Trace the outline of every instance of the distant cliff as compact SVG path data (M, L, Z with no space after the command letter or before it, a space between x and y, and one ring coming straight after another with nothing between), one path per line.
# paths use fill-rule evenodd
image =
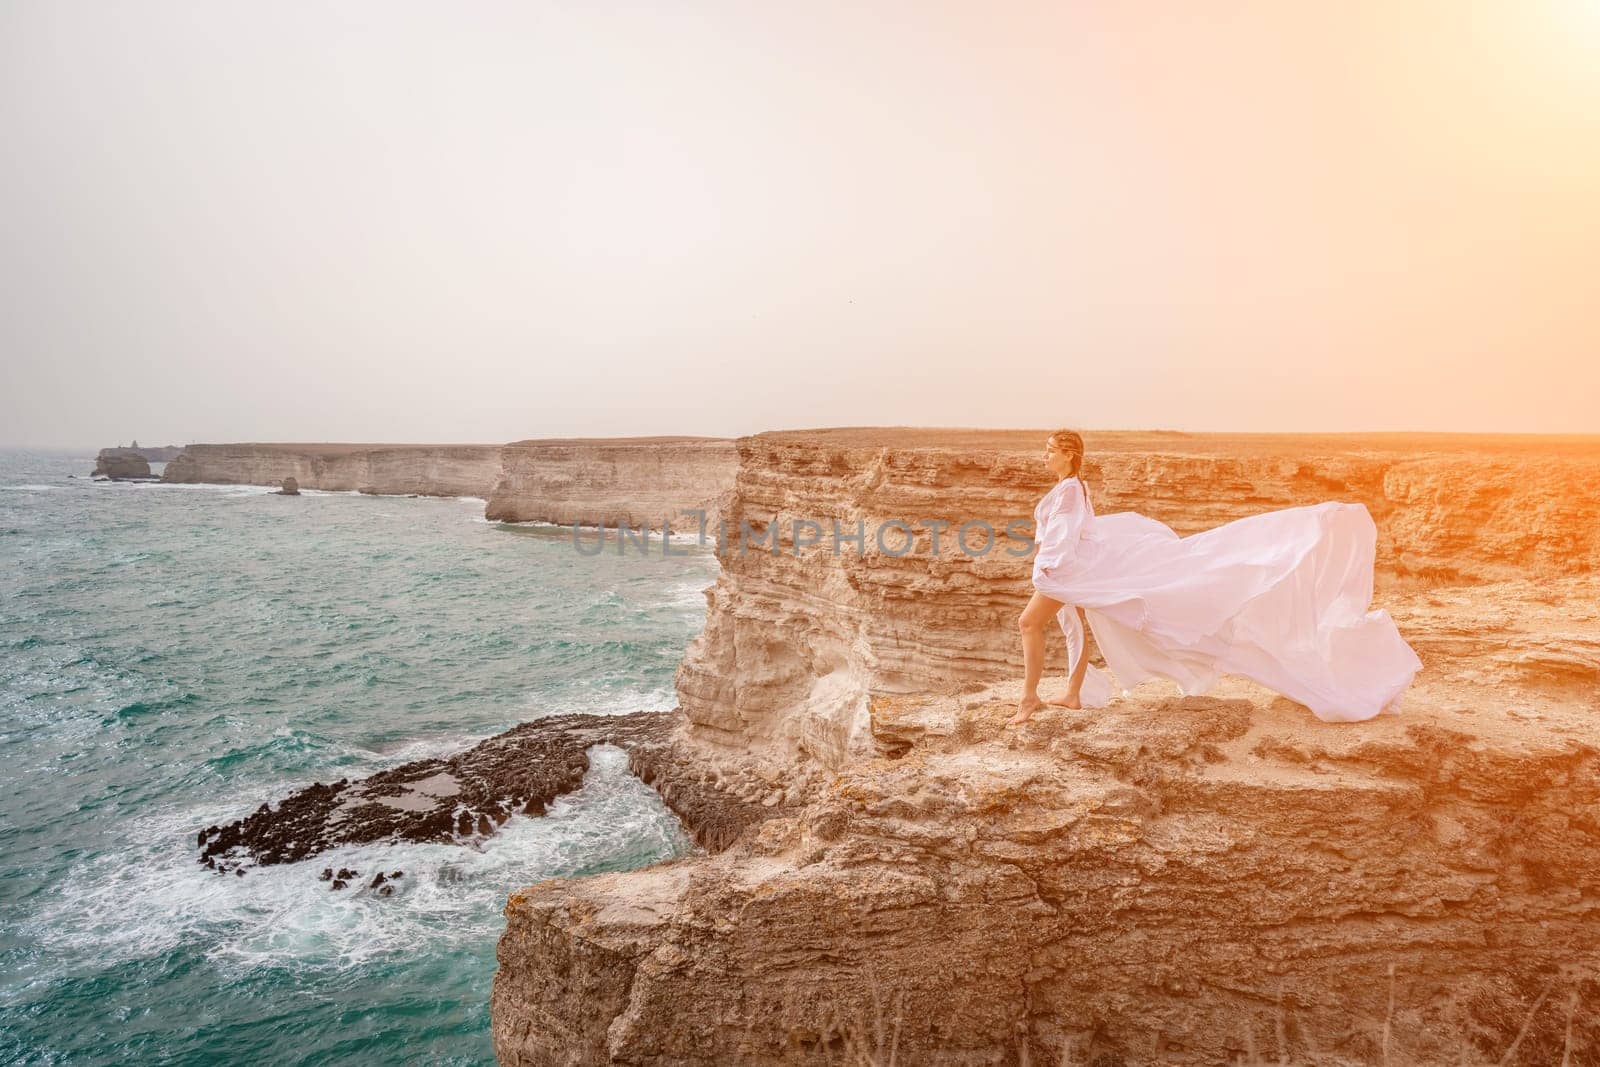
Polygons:
M715 529L722 499L732 487L738 458L732 439L682 436L524 440L503 447L500 476L489 497L485 516L495 521L542 521L563 524L645 524L658 530L664 519L671 522L674 532L697 533L699 519L682 514L687 510L705 510L710 528Z
M177 457L182 451L182 447L173 445L161 446L140 446L136 442L130 446L120 446L101 449L99 455L103 459L109 456L124 456L141 458L148 463L166 463Z
M500 445L436 445L239 443L190 445L166 467L161 480L172 483L198 483L280 485L286 477L294 477L302 488L404 495L488 497L500 473Z
M737 456L732 439L683 436L574 439L531 439L503 445L233 443L190 445L165 467L163 482L277 485L292 476L302 488L382 494L479 497L486 500L486 516L492 521L650 525L653 530L669 519L676 533L694 534L699 521L683 512L703 509L714 530L722 501L733 485Z

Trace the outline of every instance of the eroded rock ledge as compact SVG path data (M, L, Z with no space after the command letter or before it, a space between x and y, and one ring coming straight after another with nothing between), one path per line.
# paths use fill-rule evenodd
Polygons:
M585 749L604 742L627 749L631 769L655 787L700 845L713 851L727 846L747 828L800 803L804 792L797 786L777 791L752 767L730 763L713 773L672 736L683 723L676 713L643 711L624 715L568 714L523 723L453 756L413 761L355 782L316 783L228 825L207 827L196 834L202 864L222 872L242 872L252 866L297 862L337 846L382 841L464 842L490 835L514 814L542 815L553 799L578 788L589 765Z
M893 1035L901 1063L988 1064L1035 1062L1221 1064L1253 1051L1273 1062L1379 1063L1386 1016L1392 1063L1497 1062L1527 1022L1516 1064L1560 1063L1571 995L1579 997L1572 1041L1590 1063L1600 1050L1600 746L1591 717L1508 718L1505 707L1433 707L1348 729L1324 727L1239 687L1231 696L1140 700L1102 711L1046 713L1015 737L1000 730L1016 688L879 707L887 729L910 748L898 759L873 758L840 773L814 803L771 819L723 853L626 874L541 882L511 896L492 1001L496 1052L505 1065L835 1063L847 1047L885 1053Z

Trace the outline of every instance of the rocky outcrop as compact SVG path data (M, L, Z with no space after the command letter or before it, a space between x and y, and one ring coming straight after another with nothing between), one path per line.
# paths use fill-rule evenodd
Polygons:
M538 521L561 524L648 526L658 532L664 522L671 524L674 533L697 534L700 520L686 512L705 511L710 530L716 528L723 499L732 488L737 458L732 439L697 437L637 437L633 438L550 439L520 441L504 446L501 474L489 497L485 515L492 521Z
M384 494L486 498L499 477L500 445L240 444L192 444L167 465L161 480L174 483L281 485L285 478L294 478L300 487L329 491L366 491Z
M1433 705L1348 729L1327 727L1247 692L1183 699L1140 699L1100 712L1049 713L1014 738L999 729L1018 695L1014 685L973 695L902 702L884 718L908 749L845 769L812 805L771 820L723 853L624 874L536 883L508 900L492 1009L496 1053L504 1065L638 1063L1214 1064L1265 1061L1304 1064L1561 1063L1573 1003L1572 1064L1600 1058L1600 744L1592 712L1511 719L1493 701L1478 709Z
M726 850L623 874L539 882L509 899L491 1007L495 1049L503 1064L673 1063L1216 1064L1263 1057L1289 1063L1600 1062L1600 454L1597 440L1088 434L1087 474L1100 513L1133 507L1187 533L1259 510L1338 498L1366 503L1381 531L1377 599L1425 662L1400 714L1354 724L1323 724L1298 705L1238 678L1192 699L1154 682L1100 710L1047 709L1017 732L1000 728L1019 696L1020 650L1014 622L1029 592L1027 555L962 550L951 536L964 522L1025 519L1051 480L1037 457L1044 435L895 429L764 434L739 440L740 469L726 516L776 540L777 552L725 543L705 629L680 668L676 762L715 777L725 763L754 764L776 784L802 783L793 803L740 830ZM863 551L795 546L795 517L865 530ZM896 531L880 545L874 531L893 518L913 526L908 552ZM933 552L934 523L951 523Z
M672 740L678 718L671 712L642 711L624 715L571 714L550 716L518 725L453 756L413 761L355 782L314 783L273 805L266 801L249 817L198 831L199 862L215 870L240 874L254 866L298 862L337 846L383 841L407 841L468 844L492 834L514 814L542 815L554 798L577 789L590 764L585 750L596 744L613 744L628 750L631 769L655 786L701 846L723 848L751 826L778 813L778 802L761 803L771 789L749 770L741 773L731 765L712 774L692 759L698 755ZM788 806L800 803L800 793L790 792Z
M106 448L99 451L92 477L119 481L126 480L153 480L151 469L145 457L135 450L124 448Z

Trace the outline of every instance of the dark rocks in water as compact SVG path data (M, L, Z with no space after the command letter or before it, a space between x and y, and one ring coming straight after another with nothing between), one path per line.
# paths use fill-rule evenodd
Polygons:
M336 879L331 886L331 890L341 890L347 888L347 882L342 879Z
M517 811L539 816L555 798L578 788L589 765L585 749L604 742L627 749L630 769L658 791L700 845L718 851L773 812L706 781L701 759L675 745L672 734L683 721L680 713L642 711L624 715L561 714L521 724L453 756L410 762L356 782L316 783L285 798L274 808L264 803L246 818L201 832L202 857L265 865L298 862L333 847L382 841L465 842L491 835ZM341 869L332 877L348 883L357 873Z
M275 495L280 495L291 496L300 495L300 491L297 479L293 477L285 477L282 482L280 490L275 491Z
M403 877L404 872L400 870L396 870L389 875L390 879L398 879Z
M386 880L386 875L381 871L374 876L368 887L374 889L383 885Z
M377 890L377 895L384 897L392 895L393 891L393 887L389 885L385 885Z
M333 879L334 873L331 868L325 868L320 875L320 880L329 881Z

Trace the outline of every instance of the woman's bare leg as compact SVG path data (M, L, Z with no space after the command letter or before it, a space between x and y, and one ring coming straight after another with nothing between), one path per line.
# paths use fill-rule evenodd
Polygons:
M1042 673L1045 646L1045 627L1063 605L1061 601L1056 600L1036 591L1019 618L1018 626L1022 637L1025 663L1024 691L1017 712L1005 725L1016 725L1024 722L1043 705L1036 690Z
M1081 687L1086 674L1088 659L1088 625L1084 610L1081 606L1076 608L1083 634L1083 647L1069 679L1067 692L1063 697L1050 700L1045 703L1052 705L1076 709L1081 707Z

